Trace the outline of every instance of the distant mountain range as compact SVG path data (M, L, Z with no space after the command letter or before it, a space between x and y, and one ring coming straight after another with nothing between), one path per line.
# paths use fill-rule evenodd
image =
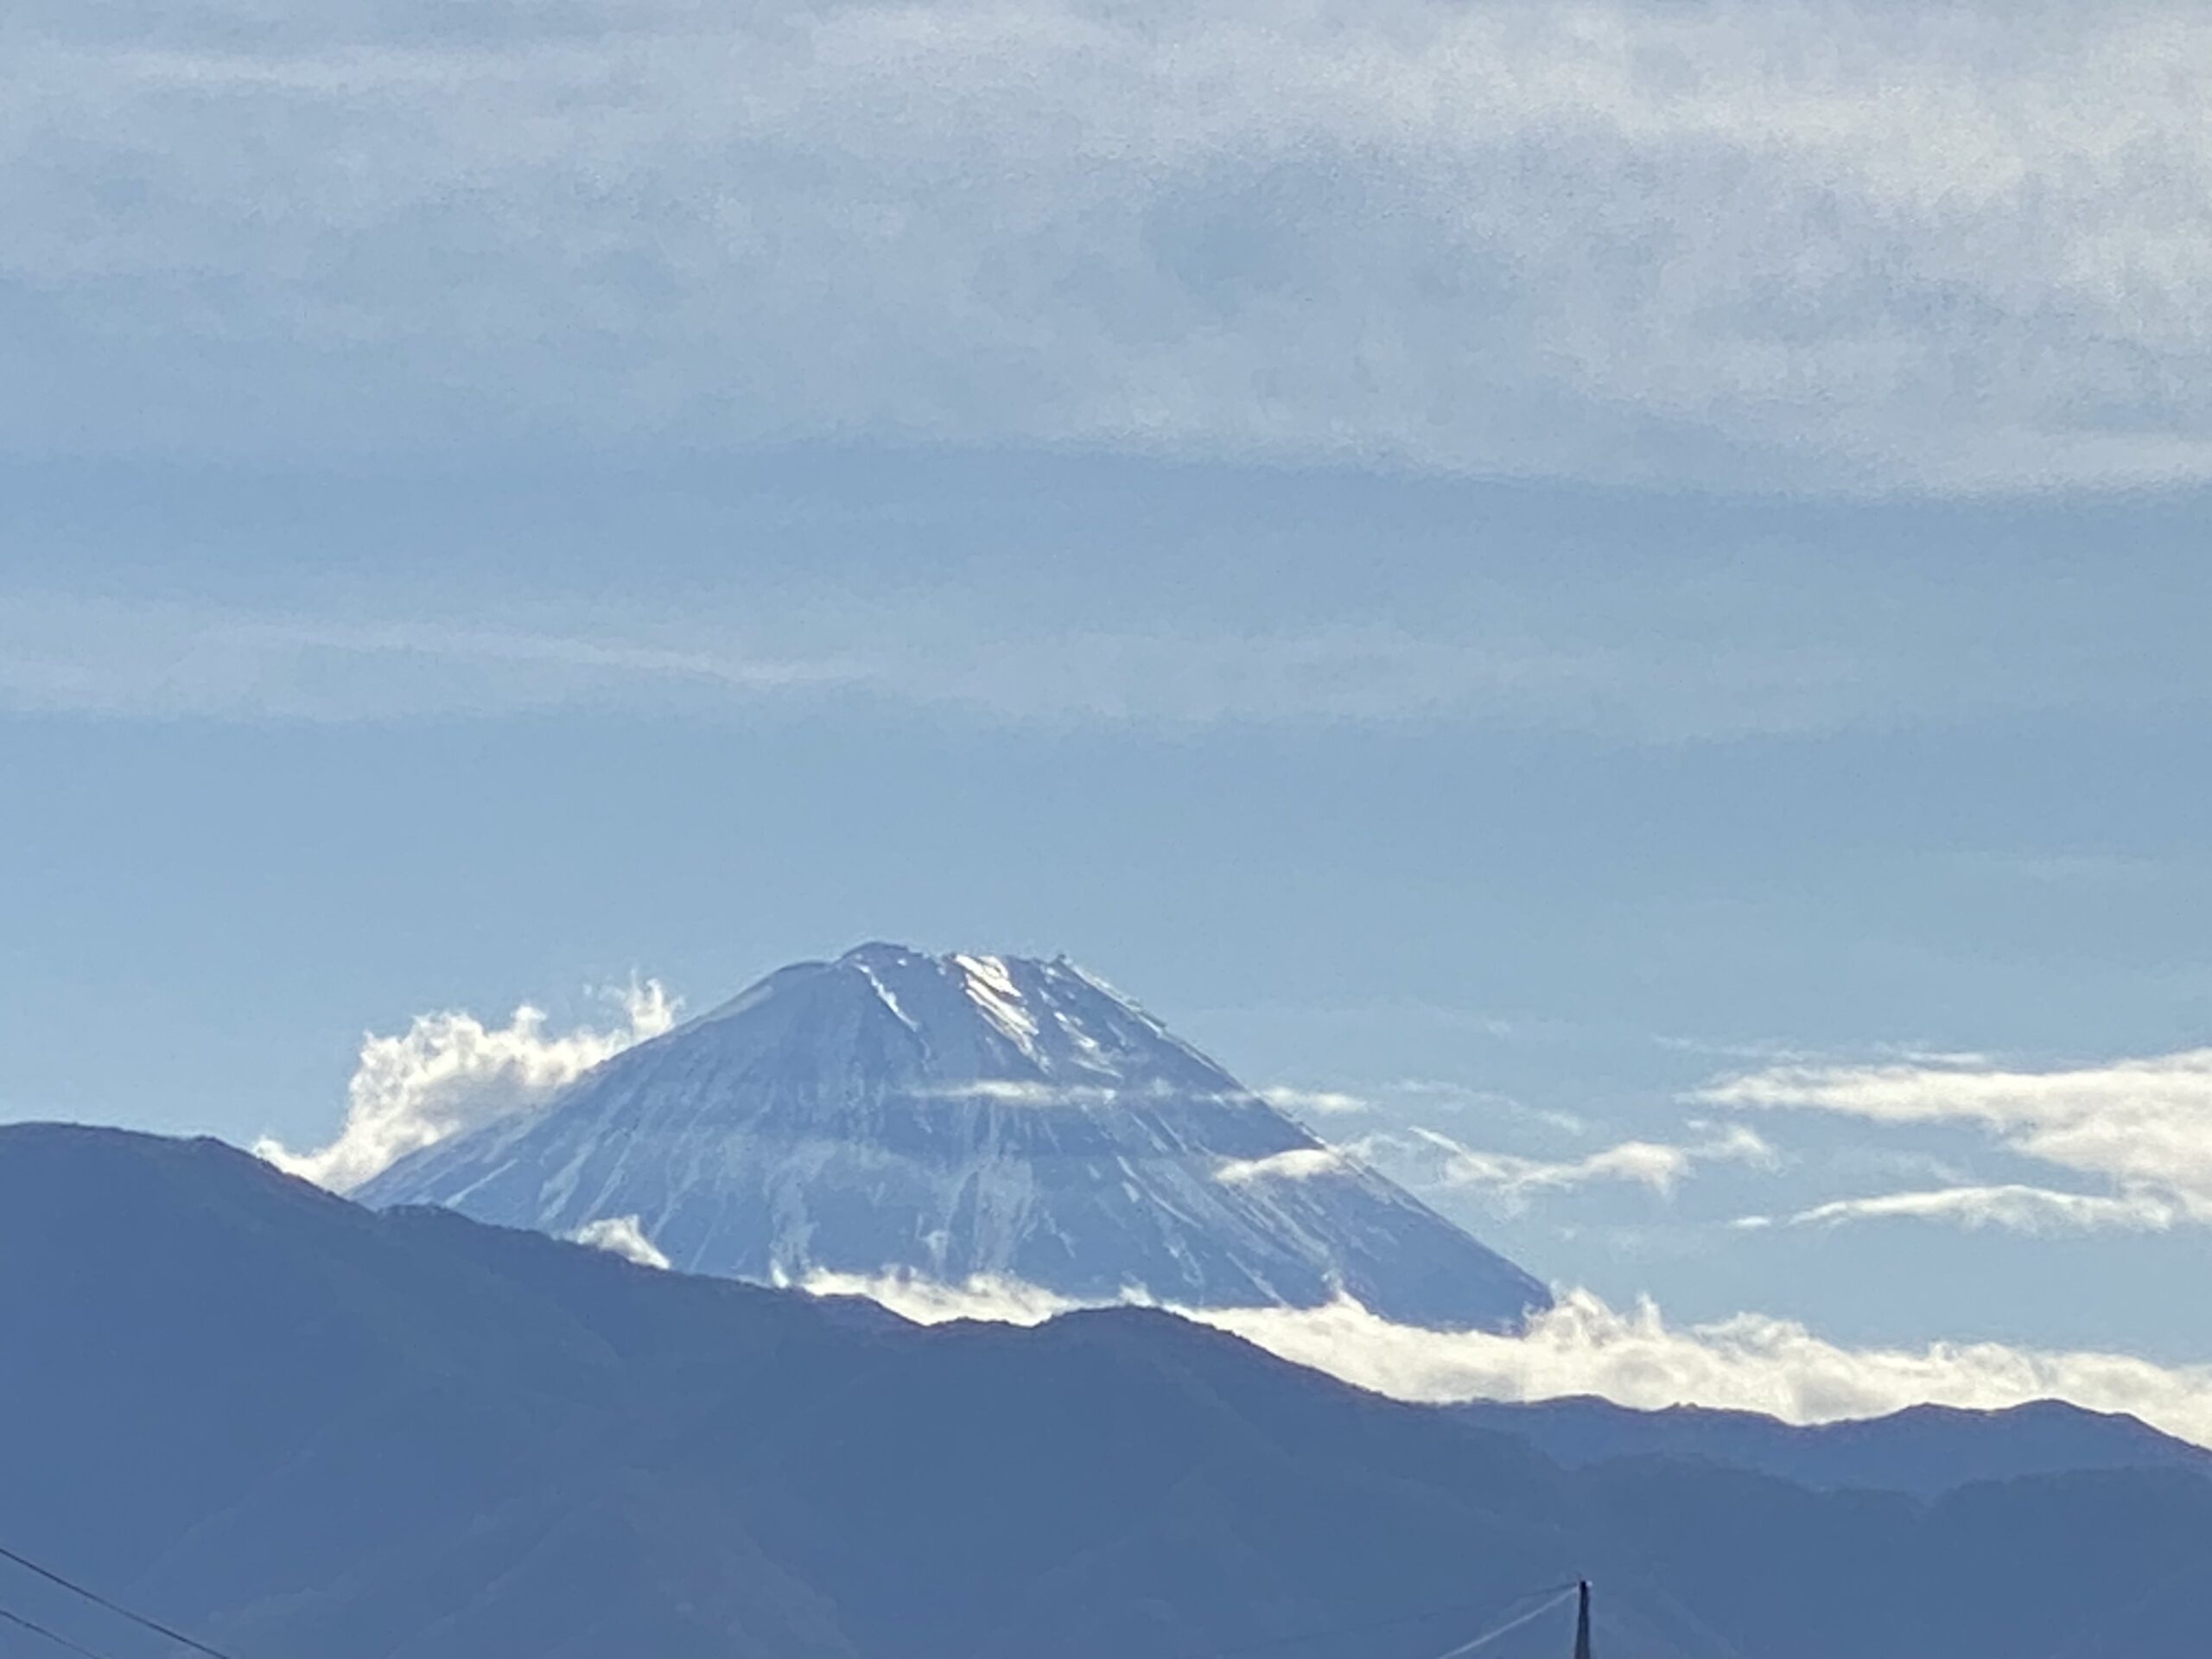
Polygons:
M1344 1158L1122 995L1071 963L959 953L938 957L880 943L775 972L716 1010L603 1063L534 1114L492 1123L407 1157L353 1194L372 1206L436 1204L486 1221L566 1236L626 1217L677 1268L760 1282L803 1281L818 1271L867 1275L903 1270L940 1281L1004 1275L1083 1301L1112 1301L1131 1288L1163 1301L1196 1306L1318 1306L1342 1289L1383 1316L1433 1327L1510 1329L1551 1301L1545 1287L1380 1175Z
M1296 1659L1434 1659L1531 1592L1586 1573L1599 1584L1599 1652L1609 1659L2202 1658L2212 1618L2212 1484L2178 1449L2165 1467L2092 1467L1961 1486L1931 1499L1891 1490L1816 1491L1748 1469L1655 1454L1562 1465L1459 1408L1398 1405L1280 1362L1217 1332L1143 1309L1077 1313L1036 1328L907 1325L875 1306L651 1270L605 1254L430 1210L365 1211L218 1144L34 1125L0 1134L0 1541L250 1659L1220 1659L1258 1650ZM2048 1413L1976 1419L1970 1455L1949 1445L1959 1422L1928 1415L1859 1433L1877 1474L1902 1431L1937 1465L1999 1471L2049 1460ZM158 1652L45 1584L0 1562L0 1605L117 1656ZM1484 1659L1539 1659L1567 1649L1564 1611L1486 1647ZM2080 1455L2136 1464L2146 1430L2087 1419ZM1855 1486L1848 1444L1823 1467Z
M2093 1412L2058 1401L2041 1401L1996 1411L1921 1405L1874 1419L1797 1427L1752 1412L1683 1406L1654 1411L1629 1408L1601 1399L1580 1396L1529 1402L1474 1402L1449 1408L1464 1421L1522 1439L1569 1469L1637 1457L1701 1462L1763 1473L1815 1490L1879 1490L1931 1497L1976 1483L2089 1470L2172 1469L2212 1478L2212 1452L2167 1436L2130 1415Z

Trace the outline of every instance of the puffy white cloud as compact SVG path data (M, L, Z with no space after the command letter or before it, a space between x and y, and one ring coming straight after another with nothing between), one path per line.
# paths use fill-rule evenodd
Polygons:
M811 430L1354 458L1480 471L1747 475L1950 486L2203 475L2212 462L2206 345L2212 283L2212 92L2172 66L2212 60L2212 19L2186 3L1894 5L1886 0L1271 4L1240 0L1183 10L1065 0L970 0L716 10L679 0L474 9L463 21L397 0L272 17L261 0L99 8L31 0L16 8L0 83L10 164L0 179L11 366L0 441L231 448L430 444L491 432L714 442Z
M639 1265L665 1271L671 1265L670 1259L652 1243L643 1230L639 1217L633 1214L599 1218L584 1224L569 1235L570 1241L614 1254Z
M2212 1048L2043 1071L1998 1067L1971 1056L1871 1065L1789 1065L1768 1068L1726 1080L1700 1092L1699 1099L1724 1107L1810 1109L1897 1126L1961 1123L1979 1127L2014 1154L2107 1184L2105 1193L2076 1193L2024 1185L1966 1185L1840 1200L1804 1212L1803 1219L1817 1221L1910 1216L2035 1230L2057 1226L2164 1229L2183 1224L2212 1224Z
M611 1027L550 1033L544 1012L527 1004L517 1008L505 1026L490 1027L465 1011L417 1015L403 1034L365 1036L348 1087L346 1115L337 1137L321 1148L296 1153L270 1137L257 1142L255 1153L289 1173L342 1192L363 1184L404 1155L493 1119L531 1109L556 1090L618 1052L672 1028L677 1007L658 981L646 980L620 993L622 1022Z
M1233 1332L1274 1353L1385 1395L1410 1401L1529 1400L1589 1394L1646 1409L1685 1403L1755 1410L1801 1424L1876 1415L1924 1402L1986 1409L2055 1397L2097 1411L2127 1412L2182 1438L2212 1446L2212 1365L2164 1365L2125 1354L2026 1348L1996 1343L1933 1343L1922 1347L1852 1347L1827 1340L1796 1322L1749 1313L1702 1325L1671 1325L1650 1300L1618 1311L1588 1290L1567 1289L1520 1335L1438 1332L1388 1322L1346 1297L1314 1309L1172 1309L1182 1316ZM975 1318L1033 1325L1077 1305L1021 1282L983 1278L950 1287L906 1276L817 1275L804 1287L818 1294L863 1294L919 1323ZM1132 1288L1121 1301L1146 1306L1149 1299Z
M1022 1281L998 1275L974 1275L956 1283L939 1281L905 1272L866 1275L817 1270L795 1284L778 1274L776 1283L819 1296L855 1296L867 1298L918 1324L938 1324L963 1319L1031 1326L1087 1305ZM1151 1305L1142 1293L1133 1290L1123 1298L1123 1305Z
M2199 1444L2212 1444L2212 1366L2167 1366L2124 1354L2028 1349L1995 1343L1934 1343L1920 1348L1852 1348L1821 1338L1798 1323L1751 1313L1688 1327L1670 1325L1649 1301L1621 1312L1586 1290L1568 1290L1520 1337L1438 1332L1391 1324L1345 1300L1321 1309L1194 1313L1281 1356L1400 1398L1440 1401L1469 1398L1535 1399L1586 1392L1643 1408L1687 1403L1757 1410L1800 1423L1874 1415L1924 1402L1984 1408L2058 1397L2094 1410L2127 1412Z

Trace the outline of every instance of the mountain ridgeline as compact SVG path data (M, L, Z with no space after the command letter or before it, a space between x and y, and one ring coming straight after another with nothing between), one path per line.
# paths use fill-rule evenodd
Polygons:
M1546 1587L1586 1574L1598 1580L1600 1659L2003 1659L2087 1655L2202 1659L2212 1619L2212 1481L2190 1467L2097 1467L1961 1486L1929 1499L1894 1491L1819 1491L1748 1470L1649 1454L1567 1468L1460 1411L1382 1401L1160 1312L1111 1308L1038 1326L910 1326L873 1305L650 1270L603 1253L429 1209L365 1211L219 1145L49 1125L0 1130L0 1542L245 1659L1205 1659L1260 1649L1293 1659L1434 1659ZM2 1560L0 1605L107 1654L166 1651ZM1560 1659L1572 1609L1558 1608L1482 1649L1485 1659ZM1985 1470L2050 1454L2046 1421L2012 1447L2000 1414L1974 1457ZM2099 1446L2094 1419L2070 1443L2095 1462L2141 1451Z
M1385 1317L1438 1328L1513 1329L1550 1300L1546 1287L1381 1176L1347 1160L1103 982L1070 963L963 954L938 957L870 944L836 959L783 968L717 1009L598 1066L535 1113L492 1123L406 1158L353 1194L371 1205L439 1204L487 1222L569 1236L593 1223L628 1216L678 1269L763 1282L899 1271L954 1282L978 1274L1010 1277L1084 1302L1112 1301L1132 1288L1163 1302L1193 1306L1318 1306L1343 1291Z

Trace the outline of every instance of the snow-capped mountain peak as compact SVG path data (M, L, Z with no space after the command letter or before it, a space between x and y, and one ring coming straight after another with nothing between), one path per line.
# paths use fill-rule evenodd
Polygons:
M690 1023L609 1059L526 1118L501 1121L404 1159L355 1194L370 1204L444 1203L487 1220L569 1236L609 1217L626 1217L678 1268L772 1281L803 1281L816 1272L1010 1275L1080 1299L1110 1299L1135 1287L1166 1301L1217 1306L1319 1303L1343 1288L1380 1312L1435 1325L1506 1326L1548 1300L1542 1287L1385 1179L1336 1153L1103 980L1069 962L962 951L937 956L873 942L832 960L787 966Z

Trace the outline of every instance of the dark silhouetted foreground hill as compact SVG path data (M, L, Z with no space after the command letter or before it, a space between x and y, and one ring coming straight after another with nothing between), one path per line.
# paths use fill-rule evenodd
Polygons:
M1038 1329L906 1326L870 1308L669 1274L440 1211L357 1209L216 1144L35 1126L0 1130L0 1540L254 1659L656 1659L861 1656L872 1659L1198 1659L1261 1643L1289 1659L1433 1659L1518 1593L1586 1572L1601 1582L1601 1642L1624 1659L1897 1659L2083 1653L2200 1658L2212 1620L2212 1481L2167 1470L2094 1472L1968 1486L1930 1503L1899 1493L1817 1492L1756 1473L1647 1457L1565 1471L1523 1443L1445 1411L1385 1402L1167 1315L1129 1310L1073 1316ZM0 1599L120 1655L150 1652L7 1568ZM1562 1650L1564 1624L1536 1624L1485 1652L1520 1659Z

